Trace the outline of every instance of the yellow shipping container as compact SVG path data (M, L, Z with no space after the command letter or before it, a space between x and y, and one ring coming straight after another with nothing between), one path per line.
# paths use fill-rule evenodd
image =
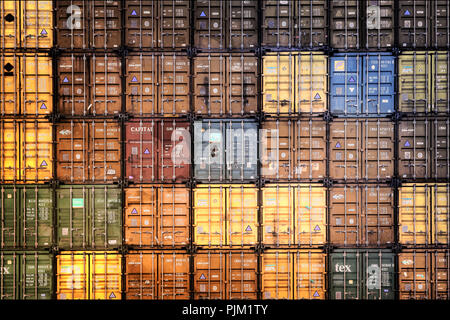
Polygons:
M52 83L52 63L51 58L42 54L17 54L7 53L1 56L1 61L4 71L0 75L1 114L12 115L20 114L37 116L50 114L53 108L52 101L52 94L53 90Z
M311 52L291 52L289 53L270 53L263 57L263 112L271 114L312 113L321 113L326 111L328 90L327 69L327 56L321 53Z
M288 246L307 246L320 245L326 242L326 189L318 185L302 184L294 185L290 184L288 185L268 185L263 188L263 204L262 208L263 224L263 242L265 245Z
M76 251L72 252L64 251L57 256L57 298L62 300L67 299L121 299L121 256L117 252L111 251Z
M0 15L2 18L2 22L0 25L0 30L2 35L1 40L1 48L16 48L20 47L25 48L48 49L52 47L53 43L53 2L50 0L9 0L0 2Z
M272 250L268 250L263 253L261 258L262 288L262 295L263 299L325 299L326 255L319 250L286 250L280 251Z
M449 214L450 210L450 184L437 184L433 186L432 197L432 210L433 214L432 219L432 227L433 233L432 238L433 244L442 244L447 245L450 240L449 236L450 226Z
M252 246L256 244L258 232L257 215L257 195L258 191L254 185L205 185L194 189L194 213L195 243L200 246L206 246L210 247L219 246Z
M46 121L30 121L4 120L0 122L0 181L5 182L16 182L39 183L51 180L52 176L53 160L52 162L53 152L52 124Z

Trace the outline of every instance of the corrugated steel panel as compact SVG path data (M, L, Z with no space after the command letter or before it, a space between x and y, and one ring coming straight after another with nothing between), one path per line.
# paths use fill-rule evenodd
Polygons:
M194 254L194 299L224 299L255 300L257 297L257 257L255 253L251 251L204 251Z
M381 250L367 249L346 249L348 250L339 249L330 254L329 263L330 280L331 282L329 286L330 298L334 300L353 300L357 299L376 300L393 300L395 293L395 280L394 261L395 255L390 251L385 249Z
M330 176L332 179L349 181L382 181L391 179L394 174L394 126L391 121L382 119L348 120L339 119L333 121L330 125Z
M431 225L433 244L448 245L450 241L450 184L435 184L432 191L432 214Z
M346 49L360 49L360 38L361 36L360 23L362 7L363 3L359 1L350 1L334 0L330 2L331 22L331 37L330 41L332 47Z
M338 53L330 58L331 69L330 80L330 112L338 116L384 116L394 112L395 82L395 57L389 53Z
M121 255L114 251L62 251L57 257L57 288L56 295L59 300L89 299L93 300L98 299L121 299Z
M257 200L258 190L252 185L213 185L203 186L203 185L194 189L193 205L194 213L194 243L199 246L206 247L247 247L256 245L258 236L258 220L257 216L258 212Z
M189 211L190 207L189 194L189 190L183 186L169 185L141 186L131 187L125 189L125 243L132 246L146 247L163 246L185 246L189 244Z
M335 185L330 190L330 220L329 224L330 236L330 243L339 246L386 246L394 243L394 193L392 188L384 185L343 185Z
M109 249L118 248L122 243L122 222L121 191L117 186L107 185L65 185L56 189L57 240L58 246L64 249Z
M321 300L325 299L326 285L325 287L326 269L326 255L319 250L299 250L295 251L289 250L267 250L262 255L261 261L262 293L263 299L317 299Z
M75 183L91 183L96 182L101 183L118 181L121 174L120 158L121 160L120 137L120 127L118 121L106 120L67 120L58 123L56 129L56 147L57 153L56 158L57 168L56 173L58 179L64 182Z

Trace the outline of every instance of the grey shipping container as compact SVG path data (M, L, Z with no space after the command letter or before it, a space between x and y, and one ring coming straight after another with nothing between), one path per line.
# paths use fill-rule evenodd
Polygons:
M205 50L214 49L255 49L258 44L258 15L257 13L258 1L254 0L231 0L227 1L207 0L194 0L194 19L195 37L194 39L195 47Z
M395 276L394 265L395 254L388 250L339 249L334 251L330 255L329 264L330 279L329 290L330 298L334 300L354 300L358 299L373 300L393 300L395 295Z
M450 179L450 120L443 118L429 118L414 118L411 120L400 121L399 126L399 142L398 146L399 150L399 177L406 179L428 179L432 178L437 179Z
M255 180L257 177L257 122L250 120L244 120L206 120L194 122L194 177L199 180L216 181L236 181Z
M450 48L450 2L447 0L403 0L399 2L398 18L399 22L398 30L399 36L399 47L404 48L427 48L431 47L436 48Z
M0 300L34 300L51 299L53 291L53 271L52 256L48 252L30 251L0 251Z
M359 120L355 119L345 120L340 119L333 121L330 125L330 159L329 163L330 171L330 178L335 180L356 181L385 181L393 178L395 162L394 157L394 127L393 122L385 119L373 119Z
M324 0L284 0L286 1L262 0L263 21L261 25L263 38L262 43L263 46L282 48L310 48L323 47L328 44L328 33L327 29L328 9L328 1Z
M56 195L57 227L57 245L63 249L109 249L118 248L122 242L122 224L121 189L116 186L100 185L67 185L56 188Z
M380 50L391 49L394 45L394 0L370 0L366 1L352 0L330 0L331 27L331 36L330 43L331 47L338 49L357 49Z
M0 204L1 218L0 247L2 250L6 248L26 248L33 249L49 247L53 244L53 195L52 190L48 186L28 185L3 185L0 187L1 193L1 200Z

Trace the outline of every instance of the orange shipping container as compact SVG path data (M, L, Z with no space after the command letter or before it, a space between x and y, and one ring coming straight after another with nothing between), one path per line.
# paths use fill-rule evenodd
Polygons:
M126 256L126 299L132 300L137 299L156 299L160 300L169 299L189 299L189 272L190 258L188 254L180 251L130 251Z
M146 186L141 185L130 187L125 189L125 243L131 246L147 247L166 246L186 246L189 242L189 210L190 206L189 195L189 191L187 188L174 185L158 185Z
M194 299L238 299L242 300L253 299L257 299L257 257L255 253L250 251L207 251L205 252L199 252L194 255Z

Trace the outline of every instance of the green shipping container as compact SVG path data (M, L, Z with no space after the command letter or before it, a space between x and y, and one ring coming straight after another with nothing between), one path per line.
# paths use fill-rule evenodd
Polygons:
M331 253L329 269L330 275L330 298L336 300L342 299L349 300L355 299L374 300L379 300L394 299L395 285L394 254L388 250L339 249Z
M69 185L56 188L57 231L57 243L60 249L111 249L118 248L122 242L122 220L121 189L113 185Z
M52 299L53 285L52 255L46 252L37 252L23 251L19 252L11 251L0 251L0 299L9 300L31 300Z
M1 218L0 222L1 226L0 239L1 249L12 249L23 248L28 249L47 248L52 245L53 225L53 199L52 190L48 187L33 185L3 185L1 188L1 195L0 208Z

